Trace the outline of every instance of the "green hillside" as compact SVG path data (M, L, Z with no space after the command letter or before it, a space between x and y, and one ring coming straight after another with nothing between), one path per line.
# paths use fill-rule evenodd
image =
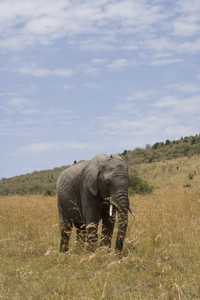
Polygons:
M56 190L56 183L59 176L63 170L67 168L67 166L64 166L60 168L55 168L51 170L46 170L37 172L29 173L25 175L17 176L11 178L5 179L7 178L2 178L0 181L0 195L19 194L19 195L32 194L36 194L51 195L55 194Z
M159 177L158 172L154 175L155 164L159 162L163 164L167 161L179 158L189 158L195 156L199 156L200 152L200 134L195 136L185 137L175 141L166 140L165 142L158 142L151 146L149 144L144 148L137 148L133 150L125 150L120 154L127 164L128 164L130 172L148 181L150 180L152 185L152 174L157 177ZM61 173L67 166L51 170L47 170L5 179L3 177L0 181L0 195L17 194L23 195L26 194L36 194L51 195L56 193L56 183L58 178ZM185 160L179 162L180 166L177 168L183 169L180 164L185 164ZM164 166L162 165L159 169L164 175ZM189 167L184 171L187 176L190 171ZM193 169L195 169L195 165L193 165ZM177 165L176 160L175 163Z
M133 164L150 163L154 162L170 160L175 158L187 156L189 157L200 154L200 134L195 136L185 137L178 140L173 141L167 140L164 142L156 142L153 146L147 145L145 149L141 148L137 148L133 150L125 150L121 155L124 160L129 164Z

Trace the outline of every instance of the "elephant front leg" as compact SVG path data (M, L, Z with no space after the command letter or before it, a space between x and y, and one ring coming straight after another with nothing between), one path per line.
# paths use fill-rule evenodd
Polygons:
M116 210L113 210L113 212L112 216L110 216L108 210L109 212L109 205L103 214L102 217L102 235L101 244L102 246L106 246L111 247L111 244L113 233L115 223L116 215Z
M122 213L118 215L118 231L116 241L115 249L118 251L122 251L123 248L123 244L125 236L127 230L128 220L128 212L124 212L126 213Z
M98 223L96 223L92 222L94 223L89 223L86 228L87 232L87 250L91 251L95 251L96 247L97 249L98 241Z

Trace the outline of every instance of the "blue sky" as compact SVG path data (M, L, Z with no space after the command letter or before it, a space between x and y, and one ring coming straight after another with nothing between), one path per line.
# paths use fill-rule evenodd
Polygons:
M0 177L10 177L44 169L49 169L69 164L73 164L74 160L89 159L101 152L108 154L121 152L168 139L172 140L200 133L200 0L194 0L151 0L100 0L0 0L0 7L0 138Z

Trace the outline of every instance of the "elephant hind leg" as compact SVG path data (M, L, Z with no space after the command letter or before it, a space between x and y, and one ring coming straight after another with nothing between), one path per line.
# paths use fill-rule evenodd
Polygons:
M72 224L70 223L60 224L61 235L60 248L60 252L67 252L69 248L69 241L71 234L72 228Z
M76 243L76 247L79 248L83 248L84 244L85 244L86 234L86 229L85 225L79 226L77 226L75 225L77 229L76 230L77 236Z

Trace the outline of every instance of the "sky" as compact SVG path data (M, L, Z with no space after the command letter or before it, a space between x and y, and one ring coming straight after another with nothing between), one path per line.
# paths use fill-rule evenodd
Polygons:
M200 0L194 0L66 0L0 0L0 146L0 178L6 178L41 170L73 164L75 160L90 159L97 153L115 154L163 141L200 134Z

